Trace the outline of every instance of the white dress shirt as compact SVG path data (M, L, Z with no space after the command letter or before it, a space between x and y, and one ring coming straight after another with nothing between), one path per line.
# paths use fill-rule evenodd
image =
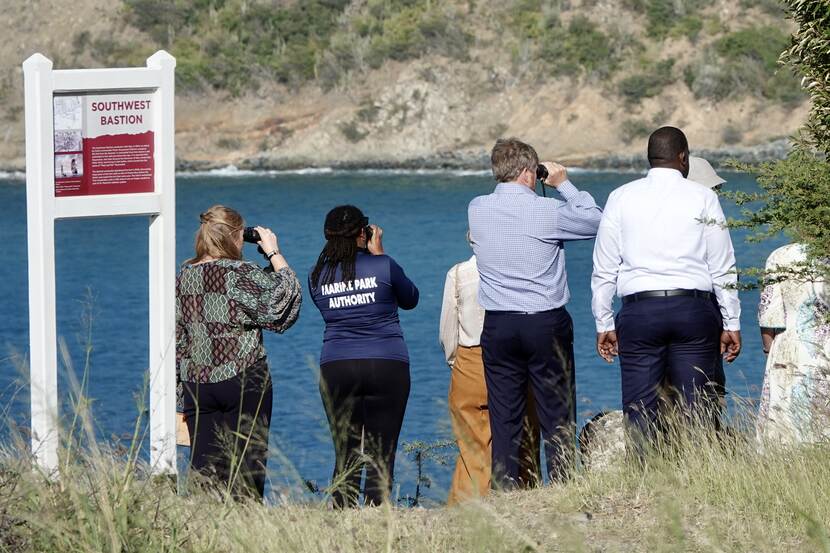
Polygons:
M622 186L611 193L603 213L594 249L592 284L593 299L592 308L598 332L615 330L612 307L614 294L621 296L652 290L695 289L715 292L726 330L739 330L740 307L737 289L724 287L737 282L734 251L729 232L723 225L725 218L716 193L702 185L684 178L678 170L664 168L652 168L645 177Z
M439 331L440 340L448 364L451 368L455 359L455 353L458 346L471 347L479 345L484 322L484 311L481 307L478 300L479 286L479 275L475 255L467 261L457 264L448 272L445 283Z

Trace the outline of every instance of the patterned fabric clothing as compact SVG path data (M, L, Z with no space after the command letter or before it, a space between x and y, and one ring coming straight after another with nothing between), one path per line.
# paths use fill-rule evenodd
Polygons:
M183 267L176 280L176 354L179 403L181 407L181 382L216 383L230 379L266 355L262 341L262 329L281 333L293 325L298 318L302 297L300 284L293 270L287 267L275 272L266 272L252 263L239 260L221 259Z
M563 200L541 197L528 187L518 183L499 183L492 194L473 198L468 207L468 219L472 243L480 276L479 299L481 307L489 311L540 312L564 306L570 298L565 265L564 241L587 240L595 237L602 213L590 194L578 190L569 180L556 189Z
M757 436L762 445L808 443L830 439L830 325L827 320L830 313L830 293L824 281L812 281L801 278L786 278L787 267L797 270L807 259L803 246L791 243L776 250L767 259L766 270L774 278L778 272L784 280L765 287L761 295L759 310L759 326L779 331L774 338L767 360L757 425Z

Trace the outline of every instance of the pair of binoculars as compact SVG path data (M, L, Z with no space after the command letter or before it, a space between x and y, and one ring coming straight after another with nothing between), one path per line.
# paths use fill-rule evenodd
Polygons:
M255 244L261 240L261 238L257 230L253 227L245 227L243 231L243 241L246 242Z

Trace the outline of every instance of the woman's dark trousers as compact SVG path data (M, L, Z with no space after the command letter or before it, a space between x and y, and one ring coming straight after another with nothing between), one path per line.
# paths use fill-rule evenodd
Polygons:
M235 498L250 497L262 498L265 486L269 431L273 398L273 388L267 361L263 358L229 380L216 383L184 383L184 412L191 439L191 468L210 479L218 488L230 491Z
M410 389L409 364L401 361L377 359L331 361L321 365L320 391L327 415L334 444L336 460L332 479L334 503L336 507L357 506L362 470L366 467L364 497L366 505L378 505L391 495L396 450Z

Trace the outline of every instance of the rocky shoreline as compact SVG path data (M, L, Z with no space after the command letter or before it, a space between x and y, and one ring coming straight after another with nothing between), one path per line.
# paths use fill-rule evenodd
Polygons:
M404 159L370 159L342 162L333 162L302 158L280 157L264 154L248 158L235 165L241 170L252 171L287 171L305 169L359 170L364 169L387 170L490 170L489 151L440 152L430 156ZM705 158L716 167L724 167L728 162L751 163L761 163L785 158L791 147L790 139L779 139L771 142L754 146L695 150L693 154ZM564 160L568 166L586 169L628 171L641 169L648 164L645 155L612 154ZM177 170L185 172L219 169L228 165L180 160L177 163Z
M242 171L293 171L307 169L358 170L436 170L480 170L485 171L489 169L489 156L487 151L463 151L459 152L443 152L430 156L399 160L389 159L371 159L343 162L324 162L304 158L276 157L263 153L243 160L233 166ZM789 139L781 139L751 147L740 147L693 151L692 153L708 160L716 167L724 167L728 162L757 163L782 159L787 155L791 145ZM580 159L564 160L568 166L591 170L618 171L635 171L645 167L647 163L645 155L611 154ZM228 168L229 164L177 159L176 170L181 173L210 171ZM22 178L25 170L21 164L0 162L0 174L7 178Z

